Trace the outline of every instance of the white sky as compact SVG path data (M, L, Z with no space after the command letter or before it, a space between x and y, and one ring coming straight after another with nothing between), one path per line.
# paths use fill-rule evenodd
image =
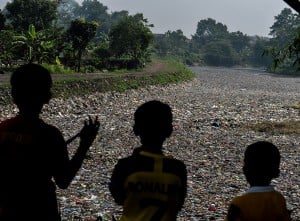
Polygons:
M282 9L289 6L282 0L100 0L101 3L109 8L109 12L114 11L127 10L130 14L134 14L138 12L143 13L145 18L154 25L153 32L156 33L164 33L169 30L174 31L181 29L186 37L191 37L192 34L195 34L198 22L203 19L212 18L219 22L225 24L230 32L241 31L245 34L250 35L268 36L271 27L274 22L274 16L278 15ZM77 0L78 2L82 2L82 0Z
M181 29L186 37L190 37L196 32L197 24L202 19L212 18L219 22L225 24L230 32L238 31L238 30L248 35L252 35L267 36L274 21L274 16L278 15L282 9L289 6L282 0L99 0L101 3L109 8L108 12L126 10L131 14L139 13L143 13L145 18L155 27L151 30L155 33L164 33L169 30L174 31ZM0 0L0 8L3 8L7 0ZM83 0L76 0L80 4Z

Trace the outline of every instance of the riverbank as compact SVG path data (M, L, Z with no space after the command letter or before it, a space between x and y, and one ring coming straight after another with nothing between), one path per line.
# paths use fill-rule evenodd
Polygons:
M133 71L123 70L114 72L92 73L59 74L52 74L53 82L54 80L52 91L54 97L67 99L68 97L79 96L101 92L112 91L123 92L130 89L135 89L149 85L164 85L188 81L195 77L194 73L189 69L180 63L170 60L157 60L155 59L141 70L131 70ZM6 74L4 75L0 75L0 105L11 104L9 82L10 74Z

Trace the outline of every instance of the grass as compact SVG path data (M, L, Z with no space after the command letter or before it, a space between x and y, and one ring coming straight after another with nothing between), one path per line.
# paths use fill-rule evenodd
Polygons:
M82 95L96 92L115 91L119 92L123 92L130 89L135 89L149 85L164 85L173 83L177 83L193 79L195 75L188 69L183 65L173 61L159 61L155 60L152 64L154 66L165 64L155 72L147 72L148 69L130 73L129 71L123 73L117 72L105 77L101 77L101 73L99 78L91 78L93 79L86 78L72 78L61 80L56 80L53 89L53 93L55 97L65 97Z
M250 128L251 129L258 132L264 132L272 134L300 134L300 121L294 120L290 120L292 121L276 122L271 122L267 121L259 123L252 125L249 126Z
M89 74L84 75L87 77L76 77L76 75L71 74L67 74L67 76L55 78L52 89L53 97L61 97L66 98L74 96L79 96L99 92L113 91L122 92L131 89L135 89L149 85L164 85L186 81L193 79L195 74L182 64L171 60L160 60L154 59L152 63L142 70L136 71L124 71L124 70L111 73L105 75L100 73L95 77L89 77ZM10 93L10 88L8 84L0 84L0 105L8 104L11 102Z

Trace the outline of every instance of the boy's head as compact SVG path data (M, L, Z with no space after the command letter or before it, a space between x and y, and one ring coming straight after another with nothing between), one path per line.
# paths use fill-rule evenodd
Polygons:
M13 73L10 80L11 86L11 93L14 103L17 105L21 112L31 112L33 113L40 112L44 104L48 103L51 97L51 91L52 81L51 76L48 70L40 65L36 64L25 64L16 69Z
M278 177L280 172L279 168L280 162L280 155L279 151L277 147L271 143L266 141L259 141L248 146L245 152L244 159L244 165L243 170L247 180L251 186L262 186L269 185L272 179Z
M173 130L172 123L172 111L169 105L156 100L151 101L147 102L138 107L134 115L134 126L133 128L135 135L140 136L142 144L162 144L166 138L170 136Z

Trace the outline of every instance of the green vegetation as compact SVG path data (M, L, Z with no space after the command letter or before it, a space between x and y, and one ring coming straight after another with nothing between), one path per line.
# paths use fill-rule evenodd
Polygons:
M188 39L181 30L169 31L163 34L153 34L150 29L153 25L140 13L131 15L125 10L108 13L108 8L97 0L83 0L81 4L74 0L55 1L51 0L13 0L7 3L3 11L0 10L0 72L8 71L21 63L34 62L52 66L58 64L77 72L100 72L106 70L112 71L120 69L133 70L141 69L150 61L153 55L163 58L172 58L187 65L197 65L253 67L265 68L270 71L288 74L299 74L300 68L300 21L299 14L294 14L292 10L288 8L283 9L275 18L269 34L272 37L248 36L240 31L230 32L226 25L211 18L201 20L197 23L196 32Z
M250 126L250 130L251 129L255 131L268 133L275 134L300 134L300 121L286 121L284 122L263 122L253 125Z
M148 22L141 14L131 15L126 11L107 13L108 8L96 0L84 0L80 6L75 0L54 1L52 0L12 0L6 4L3 13L0 9L0 66L1 70L12 69L22 63L32 62L51 65L59 64L78 72L98 72L105 69L111 70L120 69L138 69L144 66L145 62L150 61L150 44L152 43L153 35L149 28L152 26Z
M115 91L122 92L131 89L135 89L151 85L162 85L173 84L193 79L195 75L190 70L180 63L172 60L155 60L148 65L144 70L127 73L118 73L111 72L104 75L100 73L93 77L86 74L83 76L79 77L72 75L57 75L61 77L54 78L53 92L53 96L65 98L76 96L85 95L97 92ZM7 82L4 84L0 84L0 90L1 96L0 101L0 105L4 105L11 102L10 95L10 88Z
M196 32L190 40L184 36L181 30L173 31L174 32L169 31L164 34L155 35L154 45L154 49L157 55L163 57L174 57L188 65L199 65L222 66L242 66L249 67L247 66L265 67L271 64L272 61L270 57L262 56L265 48L269 44L269 39L257 36L248 36L239 31L235 32L229 32L226 25L216 21L209 17L208 19L200 20L197 26Z
M285 8L277 15L269 33L270 37L248 36L239 31L235 32L229 32L226 25L216 21L211 18L200 20L197 25L196 33L189 39L184 36L181 30L173 31L169 31L164 34L155 35L154 49L159 56L166 57L172 56L188 65L193 65L230 66L255 67L264 68L275 73L294 74L299 74L300 68L300 19L299 14L294 14L291 9Z
M188 69L183 65L177 62L171 60L163 61L158 61L156 60L148 66L163 66L158 70L153 72L151 71L136 71L138 72L119 74L111 73L111 75L105 77L101 77L101 75L97 78L70 78L62 80L56 80L53 88L54 96L58 97L62 96L65 97L83 95L96 92L115 91L121 92L125 91L129 89L135 89L146 86L151 85L164 85L186 81L193 79L195 75Z

